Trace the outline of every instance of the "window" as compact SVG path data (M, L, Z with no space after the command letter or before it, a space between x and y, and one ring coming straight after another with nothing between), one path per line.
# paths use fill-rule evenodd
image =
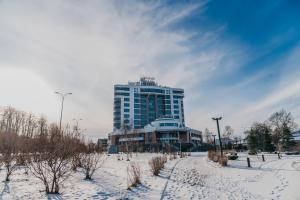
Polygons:
M129 96L129 93L121 92L115 92L115 96L119 95L120 96Z
M128 91L131 89L127 87L115 87L115 90Z
M164 126L168 126L171 127L169 126L174 127L178 127L178 123L160 123L159 126L164 127Z
M124 98L124 101L128 101L127 102L131 100L128 98Z
M183 97L182 96L178 96L174 95L173 98L174 99L182 99Z
M128 103L124 103L124 107L129 107L131 105Z
M173 90L173 94L183 94L185 92L182 90Z
M175 104L178 104L178 100L176 99L177 100L173 100L174 105Z
M125 108L124 111L125 112L129 112L129 109Z
M179 119L179 116L177 115L173 117L176 119Z
M178 109L179 108L178 105L174 105L174 109Z
M153 88L142 88L141 87L140 92L151 93L159 93L164 94L165 92L165 90Z
M179 111L178 110L174 110L174 114L179 114Z
M124 114L124 118L129 118L129 114Z
M134 109L134 113L136 114L140 114L140 109Z

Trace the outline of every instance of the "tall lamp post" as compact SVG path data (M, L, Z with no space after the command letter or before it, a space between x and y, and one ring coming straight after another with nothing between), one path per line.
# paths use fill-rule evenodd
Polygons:
M212 135L214 139L213 143L214 141L214 149L216 153L216 143L215 139L216 135Z
M73 93L64 93L60 92L56 92L54 93L60 95L61 99L61 106L60 119L60 123L59 128L61 131L62 117L64 105L64 100L67 95L71 95Z
M220 133L219 125L219 121L220 119L221 121L222 117L217 117L219 118L211 118L217 122L218 135L220 144L221 155L223 158L223 154L222 143Z

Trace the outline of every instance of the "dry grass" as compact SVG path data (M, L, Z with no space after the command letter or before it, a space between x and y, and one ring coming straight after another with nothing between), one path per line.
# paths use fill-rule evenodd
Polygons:
M225 156L221 157L221 155L218 160L219 164L222 166L227 166L228 158Z
M130 187L135 187L139 184L141 184L141 170L139 164L135 162L131 162L129 166L127 168L127 179L128 189L132 188Z
M217 162L222 166L227 166L228 160L227 156L222 156L218 153L214 151L209 151L208 154L208 158L213 161L216 162Z
M158 157L153 157L149 162L150 167L153 174L153 175L157 176L162 168L164 168L164 166L167 161L167 157L165 156L160 156Z

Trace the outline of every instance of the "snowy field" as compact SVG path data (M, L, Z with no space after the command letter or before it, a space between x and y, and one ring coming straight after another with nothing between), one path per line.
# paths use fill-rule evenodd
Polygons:
M24 175L24 169L20 168L13 174L10 183L0 182L0 199L18 199L22 200L27 199L211 199L269 199L296 200L300 199L300 156L289 156L283 155L283 159L278 159L277 155L265 154L266 162L262 162L261 156L249 156L251 161L252 168L247 167L246 154L240 154L238 160L234 161L229 161L229 167L220 167L219 165L208 160L205 153L194 153L190 157L168 161L165 168L158 177L152 176L148 162L151 158L160 154L143 153L145 154L133 154L131 161L138 162L142 170L142 185L131 190L127 190L127 167L130 162L126 161L126 156L123 154L123 160L118 161L117 155L108 156L103 167L98 170L94 175L94 180L90 181L83 180L84 176L80 171L73 173L71 177L67 179L62 189L62 194L45 196L43 184L31 175ZM4 181L4 170L0 170L0 178Z

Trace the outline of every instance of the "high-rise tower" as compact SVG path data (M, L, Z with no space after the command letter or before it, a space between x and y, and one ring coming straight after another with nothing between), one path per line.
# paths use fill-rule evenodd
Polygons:
M122 85L118 84L114 86L114 116L113 123L114 131L124 129L139 129L159 118L166 117L171 117L177 120L185 127L184 114L184 106L183 101L184 95L184 91L183 89L160 86L155 82L154 78L142 77L139 82L130 82L126 85Z

